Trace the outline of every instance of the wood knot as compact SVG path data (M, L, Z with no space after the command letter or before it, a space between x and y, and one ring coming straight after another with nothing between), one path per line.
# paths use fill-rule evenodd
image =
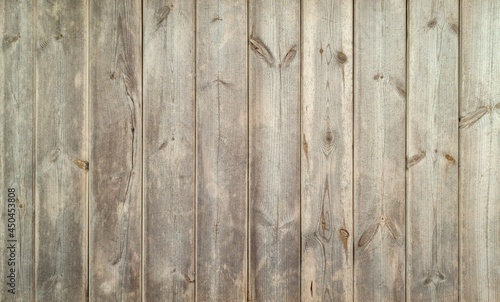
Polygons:
M433 28L437 25L437 21L435 17L434 19L430 20L427 24L428 29L429 28Z
M256 37L252 35L249 41L252 50L268 64L268 65L273 66L275 61L273 56L267 47L261 40Z
M337 52L337 54L336 59L338 63L342 64L346 63L348 59L346 55L342 52Z
M77 159L74 160L75 165L77 165L80 169L87 170L85 171L89 170L89 165L88 161Z
M459 29L458 24L452 23L453 24L449 24L451 30L456 34L460 33L459 32Z
M415 165L423 159L425 158L426 154L426 152L422 150L418 153L419 154L414 155L407 160L407 169Z
M344 238L347 239L349 237L349 233L346 229L342 228L339 231L340 235Z
M15 36L14 36L7 39L8 44L9 43L12 43L17 41L22 37L19 35Z
M325 140L329 145L333 140L333 136L332 132L328 131L325 136Z
M290 62L295 58L297 52L296 50L296 46L293 46L287 53L284 58L283 60L283 64L279 64L281 65L279 67L280 69L282 65L285 67L289 66Z
M451 155L447 154L446 153L445 157L450 163L455 164L456 161Z
M325 133L324 137L322 141L323 149L325 156L329 156L329 155L332 151L334 147L333 141L334 137L334 135L333 133L329 128Z

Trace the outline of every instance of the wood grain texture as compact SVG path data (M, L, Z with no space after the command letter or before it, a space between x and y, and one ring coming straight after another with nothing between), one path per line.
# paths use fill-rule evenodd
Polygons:
M302 301L353 301L353 244L352 237L353 229L352 204L353 84L353 2L344 0L306 0L302 6L303 67L302 76L302 197Z
M88 139L87 121L88 117L87 76L87 1L65 2L50 2L38 0L36 4L36 167L36 231L35 236L36 242L35 257L36 301L85 301L87 286L87 209Z
M144 266L144 301L194 301L195 287L195 207L195 190L194 186L195 176L195 99L194 40L195 2L182 0L174 1L148 0L143 2L144 97Z
M250 217L249 300L254 301L298 301L300 297L300 88L300 0L266 1L249 2L249 50L250 174Z
M408 1L408 81L407 166L407 301L458 301L458 110L458 26L459 4L457 0L441 0L437 1Z
M196 285L197 301L247 301L247 170L248 148L247 63L247 38L246 0L199 0L197 4L196 56L197 74L196 100L197 108L197 235L197 262Z
M355 1L354 31L355 59L354 102L355 106L354 123L354 209L355 235L354 293L356 301L403 301L405 297L405 114L406 92L406 2L401 0L378 0L376 1Z
M141 269L142 153L142 131L141 2L136 0L123 1L90 1L90 70L91 128L90 187L90 235L89 264L90 274L89 297L90 301L139 301L141 297Z
M3 228L0 234L0 241L2 245L2 259L0 263L0 276L2 276L1 301L33 301L33 295L33 200L34 196L33 187L33 138L34 76L34 3L30 0L22 1L3 1L0 5L0 30L2 46L0 56L0 183L0 223ZM9 263L10 253L8 248L7 240L15 240L16 250L15 264ZM10 282L6 277L10 275L11 269L15 270L16 280L14 294L8 292L11 287L5 283ZM8 231L9 219L15 217L15 225L14 238L10 237ZM15 189L15 198L13 203L8 200L8 188Z
M460 301L500 301L500 187L498 183L500 175L500 54L497 50L500 46L500 19L500 2L488 0L475 0L471 1L461 1L461 79L460 128L460 279Z

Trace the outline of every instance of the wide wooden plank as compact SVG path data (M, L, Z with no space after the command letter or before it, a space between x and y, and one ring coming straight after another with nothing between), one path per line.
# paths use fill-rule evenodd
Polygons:
M195 1L178 0L174 1L156 0L143 1L144 59L144 239L144 286L144 301L194 301L195 285L195 229L194 193L195 167L195 114L194 45Z
M136 0L90 2L90 91L91 117L90 127L91 135L90 158L90 220L89 224L90 230L89 266L90 272L89 297L90 301L139 301L141 297L141 276L142 150L142 99L141 2Z
M250 301L299 301L300 295L300 88L300 0L266 0L255 2L249 2L249 79L250 168L249 189L250 198L249 297Z
M0 57L0 192L0 224L3 228L0 234L0 241L2 245L2 257L0 263L0 276L2 276L2 291L0 295L2 301L32 301L34 297L33 276L33 208L34 189L33 184L33 155L34 129L33 125L34 89L34 2L30 0L21 1L1 1L0 6L0 29L2 45Z
M36 4L36 190L35 276L36 296L37 301L84 301L87 289L87 241L88 144L87 51L87 1L79 1L54 3L38 0Z
M355 106L354 123L354 218L355 226L354 295L356 301L403 301L405 297L405 114L406 92L406 0L389 0L359 1L355 2L354 32L355 58L354 102Z
M458 295L458 105L458 26L459 4L457 0L443 1L410 1L408 7L408 75L407 176L407 301L458 301Z
M199 0L197 4L196 52L197 80L196 91L197 119L197 179L197 256L196 285L197 301L247 301L247 175L248 141L247 80L247 25L245 0Z
M460 299L464 301L500 301L500 187L498 183L500 176L500 56L498 50L500 46L500 2L491 0L473 0L471 1L461 1L461 72L460 123L460 274Z
M345 0L305 0L302 6L303 50L302 93L302 214L302 301L353 301L353 221L352 204L353 84L353 2Z

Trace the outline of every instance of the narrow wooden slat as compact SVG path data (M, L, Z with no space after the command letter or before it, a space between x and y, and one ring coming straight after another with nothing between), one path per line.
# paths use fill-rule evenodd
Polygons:
M249 2L249 68L250 156L250 243L249 276L250 287L249 300L254 301L299 301L300 295L300 88L300 0L266 1Z
M90 282L89 289L90 301L139 301L141 297L141 226L142 156L142 99L141 40L141 2L136 0L90 2L90 98L91 104L90 189L90 247L89 256Z
M36 297L37 301L85 301L87 286L87 187L88 160L87 147L87 120L88 116L87 75L87 2L83 1L54 3L38 0L36 6L36 176L36 234L35 259Z
M354 102L355 106L354 123L354 193L355 251L354 292L356 301L403 301L405 297L405 126L406 80L405 76L406 42L406 1L400 0L361 1L357 0L355 4L354 30L355 34L355 61Z
M500 187L498 183L500 175L500 54L498 50L500 46L500 2L491 0L474 0L472 1L461 1L461 72L460 135L460 290L460 299L464 301L500 301Z
M247 28L245 0L199 0L197 4L196 54L197 78L196 92L197 116L197 247L197 262L196 285L197 301L246 301L247 293L247 166L248 145L247 88L247 45L246 32Z
M443 1L410 1L408 7L408 95L407 162L407 301L458 301L458 114L458 19L459 9L457 0Z
M353 2L345 0L305 0L302 5L303 51L302 92L302 253L302 301L353 301L353 256L352 185L353 79Z
M22 1L1 1L0 6L0 29L2 45L0 57L0 192L0 224L2 228L0 235L0 241L2 245L2 257L0 263L0 275L2 279L2 291L0 295L2 301L33 301L33 295L33 196L33 133L34 71L34 3L30 0ZM12 286L6 283L11 283L11 272L15 277ZM14 193L13 200L9 201L8 193ZM15 256L15 260L9 260L12 251ZM9 248L10 244L15 244L15 251ZM15 192L9 192L10 187Z
M194 121L195 114L194 91L195 1L178 0L174 1L156 0L143 1L144 35L143 43L144 83L144 235L144 297L146 301L194 301L195 286L194 207L195 126Z

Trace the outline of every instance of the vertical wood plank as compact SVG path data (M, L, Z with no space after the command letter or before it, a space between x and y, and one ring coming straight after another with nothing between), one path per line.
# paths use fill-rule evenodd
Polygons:
M355 251L354 292L356 301L403 301L405 297L405 156L406 50L406 0L378 0L376 1L355 1L355 67L354 96L355 100L354 131L354 171Z
M353 88L353 2L345 0L324 0L320 1L306 0L302 4L303 58L302 87L302 242L302 301L353 301L353 240L352 202Z
M267 0L249 3L249 67L250 153L250 262L249 266L250 286L250 301L300 301L300 88L300 0Z
M197 28L196 32L197 64L197 182L197 280L197 301L247 301L247 191L248 122L247 111L247 37L246 0L202 0L197 2Z
M194 30L195 2L182 0L171 1L159 0L148 0L143 2L144 30L143 48L144 52L144 237L144 297L146 301L194 301L195 285L195 268L194 191L195 147L194 59L195 35Z
M460 300L465 301L500 301L500 296L500 206L500 187L498 183L500 176L500 55L498 51L500 45L500 2L488 0L476 0L472 1L461 1L461 79L460 128L460 261Z
M0 5L0 28L2 45L0 57L0 155L0 223L3 229L0 233L0 241L2 245L2 259L0 263L0 276L2 276L2 301L33 301L33 199L33 139L34 75L34 3L30 0L22 1L3 1ZM8 246L15 243L15 261L8 261L11 252ZM13 286L9 285L11 269L14 269L15 281ZM9 201L9 188L15 189L13 201ZM9 229L13 229L12 219L15 219L15 227L11 238ZM14 242L8 240L17 240Z
M91 301L139 301L141 297L141 235L142 147L142 104L141 31L141 1L133 0L123 1L90 1L90 88L91 110L90 207L90 279L89 292Z
M87 137L88 100L87 93L87 1L65 2L50 2L38 0L36 7L36 168L36 242L35 259L36 297L37 301L85 301L87 286L87 177L88 170Z
M434 1L410 1L408 9L408 105L407 148L407 301L458 301L458 295L458 105L458 19L459 9L457 0L439 0Z

